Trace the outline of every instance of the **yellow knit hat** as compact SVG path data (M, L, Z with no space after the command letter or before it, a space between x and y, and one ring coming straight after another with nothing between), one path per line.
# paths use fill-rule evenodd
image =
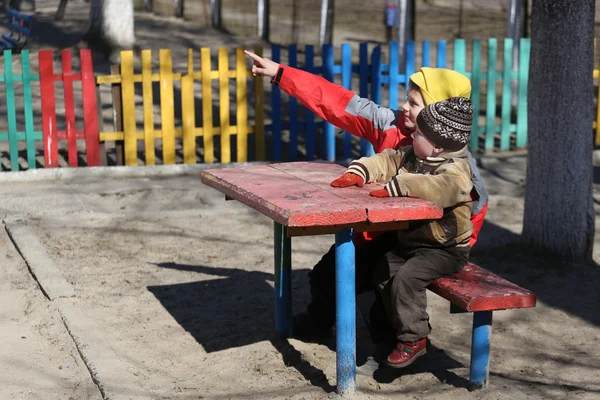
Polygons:
M419 71L410 76L410 80L419 87L426 105L427 105L453 97L464 97L469 98L471 93L471 84L469 78L460 73L449 69L439 68L422 67Z

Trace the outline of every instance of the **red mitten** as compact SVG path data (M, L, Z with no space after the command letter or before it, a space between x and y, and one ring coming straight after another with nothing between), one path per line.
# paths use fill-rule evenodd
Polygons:
M373 191L370 192L369 195L375 197L380 198L389 197L388 191L384 188L385 189L381 189Z
M331 182L331 186L334 187L343 188L353 186L355 185L359 187L364 187L364 182L363 178L355 174L351 173L345 173L343 176Z

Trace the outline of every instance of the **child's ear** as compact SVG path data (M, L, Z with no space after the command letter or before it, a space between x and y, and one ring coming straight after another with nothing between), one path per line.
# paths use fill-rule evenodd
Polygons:
M437 156L441 154L445 151L445 149L440 147L434 147L433 152L433 156Z

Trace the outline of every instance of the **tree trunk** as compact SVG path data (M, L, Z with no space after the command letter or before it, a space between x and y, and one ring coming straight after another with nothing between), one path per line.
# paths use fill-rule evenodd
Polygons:
M566 260L579 261L590 260L593 247L594 227L594 213L592 193L593 168L592 163L593 86L594 22L595 0L534 0L531 21L531 51L528 92L528 157L525 196L524 225L522 239L527 244Z
M128 49L133 49L135 45L134 26L134 9L133 0L92 0L90 11L90 27L84 38L92 48L101 52L108 58L114 55L117 51Z

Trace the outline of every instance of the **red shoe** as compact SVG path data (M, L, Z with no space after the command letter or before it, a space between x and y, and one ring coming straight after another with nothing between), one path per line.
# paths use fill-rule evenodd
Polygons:
M387 358L387 362L390 367L397 368L403 368L413 363L418 358L426 354L427 338L423 338L413 342L398 342L391 354Z

